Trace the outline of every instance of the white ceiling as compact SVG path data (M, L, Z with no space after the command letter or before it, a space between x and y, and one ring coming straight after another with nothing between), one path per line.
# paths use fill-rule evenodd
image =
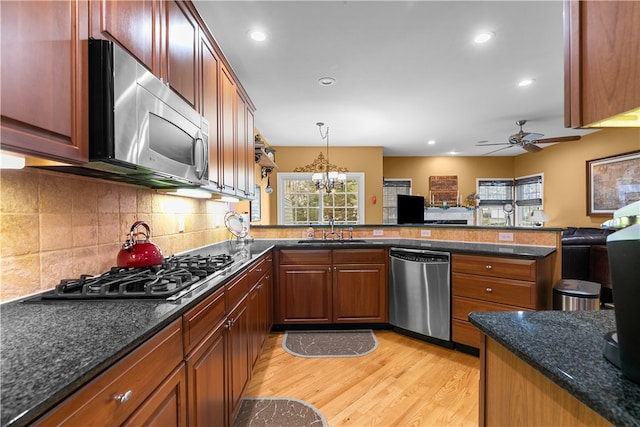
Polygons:
M477 142L503 143L518 130L515 120L528 119L523 130L545 134L545 138L572 135L583 135L588 132L563 128L563 5L561 0L545 1L193 1L256 107L255 126L272 146L325 146L315 122L324 122L330 129L330 146L383 146L385 156L447 156L453 151L462 156L484 155L502 146L476 147ZM255 28L266 30L269 38L261 44L248 38L248 31ZM474 44L473 37L481 30L495 33L494 39L483 45ZM525 153L520 147L510 146L491 155L513 156ZM317 81L324 76L336 78L335 86L323 87ZM519 88L517 84L523 78L534 78L535 84ZM426 145L431 138L436 145Z

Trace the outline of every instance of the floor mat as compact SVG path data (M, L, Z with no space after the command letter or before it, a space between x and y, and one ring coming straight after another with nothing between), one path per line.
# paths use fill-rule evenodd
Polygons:
M256 427L260 426L303 427L327 427L328 425L324 417L313 405L301 400L289 398L252 398L248 397L243 399L237 416L233 423L233 427Z
M365 355L377 349L378 343L372 330L347 330L345 331L286 331L282 344L283 349L294 356L310 358L335 357L356 357Z

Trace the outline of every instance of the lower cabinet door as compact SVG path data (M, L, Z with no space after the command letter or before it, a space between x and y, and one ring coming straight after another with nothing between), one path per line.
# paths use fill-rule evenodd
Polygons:
M177 369L159 386L123 425L126 426L138 426L187 427L186 394L186 379L184 363L181 363Z
M226 354L225 323L221 323L218 327L213 330L194 350L186 359L188 389L188 414L189 426L195 427L212 426L223 426L228 425L227 420L225 384L225 371L226 367L225 358Z
M279 272L278 295L279 313L277 323L287 324L304 323L330 323L332 319L331 307L332 303L331 298L331 265L288 265L281 266Z
M245 389L250 377L251 364L250 357L250 338L247 305L247 298L245 297L228 316L229 322L228 337L229 349L228 347L229 391L229 402L230 420L233 420L239 408L243 395Z
M333 300L333 322L388 322L388 296L385 264L363 264L361 265L336 265L334 273Z

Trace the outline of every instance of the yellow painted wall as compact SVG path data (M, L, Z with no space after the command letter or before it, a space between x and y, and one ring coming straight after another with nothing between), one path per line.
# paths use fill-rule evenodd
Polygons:
M383 159L385 179L412 178L412 194L428 197L429 191L429 176L453 175L458 177L458 188L462 199L468 195L476 191L476 178L513 178L514 157L453 157L387 157Z
M383 157L382 147L331 147L331 162L355 172L365 172L366 224L382 224L382 182L384 178L411 178L413 185L413 194L429 196L428 176L457 175L460 194L462 198L475 191L477 178L508 178L543 173L545 178L544 211L551 220L544 225L551 227L566 227L570 226L597 227L611 216L586 216L586 161L628 152L640 149L640 129L606 129L584 136L580 141L554 144L537 153L527 153L516 156L470 157ZM272 174L271 181L274 191L270 196L265 193L266 180L260 180L259 168L256 169L256 181L262 187L262 220L256 224L273 225L277 224L276 177L278 172L291 172L294 168L312 163L323 149L319 147L275 147L278 169ZM372 196L376 196L377 204L373 205L371 201Z
M331 146L329 162L337 166L346 168L349 172L365 172L365 222L369 224L382 224L383 147L335 147ZM268 223L264 220L260 223L273 225L277 224L277 174L283 172L291 172L298 167L303 167L314 162L321 151L326 157L326 150L321 147L284 147L272 146L276 151L275 158L278 168L271 174L271 185L274 192L269 196L263 195L268 205ZM375 205L371 202L374 195L377 201ZM261 183L262 187L266 186L266 180Z
M580 141L560 143L547 147L543 151L535 153L528 153L515 157L514 176L524 176L543 172L545 181L544 210L550 221L544 224L551 227L579 226L584 227L597 227L612 216L587 216L587 184L586 161L607 157L640 149L640 129L634 128L627 129L606 129L584 136Z

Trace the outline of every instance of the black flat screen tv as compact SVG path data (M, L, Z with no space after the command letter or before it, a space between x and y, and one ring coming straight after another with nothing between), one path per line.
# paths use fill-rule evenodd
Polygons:
M404 195L397 194L397 224L424 224L424 197L420 196Z

